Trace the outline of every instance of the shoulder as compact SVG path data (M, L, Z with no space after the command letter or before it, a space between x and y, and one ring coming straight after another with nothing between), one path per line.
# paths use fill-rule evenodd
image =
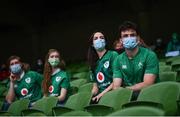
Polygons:
M147 48L142 48L141 47L142 51L141 55L145 57L143 58L149 61L158 61L158 57L157 57L156 53L151 50Z
M122 59L126 57L127 56L125 51L122 53L117 55L119 56L115 57L118 59Z
M63 78L67 78L68 76L66 71L62 70L57 74Z
M145 54L146 52L146 55L151 55L156 56L156 53L152 51L152 50L148 48L140 47L142 54Z
M24 74L29 75L39 75L39 73L34 71L28 71Z
M117 54L117 55L119 54L115 51L113 50L109 50L107 51L111 54Z

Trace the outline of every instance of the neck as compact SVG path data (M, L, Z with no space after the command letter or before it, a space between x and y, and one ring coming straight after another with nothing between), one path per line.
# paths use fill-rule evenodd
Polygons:
M17 80L19 80L21 76L21 74L24 72L22 71L18 74L13 74Z
M53 73L59 68L56 67L52 67L52 73Z
M104 55L107 50L105 49L102 51L96 51L98 55L99 59L100 58Z
M139 48L137 47L132 50L125 49L126 53L128 57L129 58L133 58L138 52Z

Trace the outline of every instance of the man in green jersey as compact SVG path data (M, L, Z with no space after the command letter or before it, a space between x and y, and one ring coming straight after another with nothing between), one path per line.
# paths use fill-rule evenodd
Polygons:
M7 110L9 106L15 99L15 98L20 99L27 98L30 100L30 104L34 103L36 101L42 97L41 84L43 78L42 75L36 72L28 70L26 70L20 58L21 57L15 56L11 56L8 60L8 65L10 69L11 74L10 75L10 86L8 92L6 96L6 101L3 106L2 110Z
M118 56L114 62L113 81L113 89L115 89L121 86L127 87L128 88L134 91L134 92L139 91L144 87L146 87L153 84L159 80L158 76L159 72L159 68L158 61L156 54L150 50L146 48L138 46L139 40L139 33L135 24L131 22L127 21L123 23L120 28L120 39L123 43L124 49L125 47L125 52L124 52Z

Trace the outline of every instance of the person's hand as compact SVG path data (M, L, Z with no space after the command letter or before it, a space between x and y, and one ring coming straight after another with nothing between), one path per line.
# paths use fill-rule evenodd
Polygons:
M132 90L134 89L134 86L126 86L128 87L124 87Z
M11 72L10 77L10 81L13 82L18 79L17 78L14 74L12 74Z
M98 95L92 98L92 101L98 102L102 96L101 94Z

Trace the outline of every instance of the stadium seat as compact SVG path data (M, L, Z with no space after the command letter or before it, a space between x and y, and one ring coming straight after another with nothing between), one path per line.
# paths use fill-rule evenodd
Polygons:
M108 92L103 96L102 97L98 103L99 104L93 104L86 107L85 106L85 110L91 113L92 113L93 116L103 116L113 112L114 111L121 109L123 104L127 103L128 101L129 103L132 95L132 90L125 88L119 88L115 90L113 90Z
M83 85L79 87L78 93L79 92L91 92L93 85L93 83L87 83Z
M2 115L5 116L5 115L20 116L21 115L21 111L25 109L28 109L29 101L30 103L29 99L20 99L22 100L18 100L12 103L9 107L7 112L0 112L1 117Z
M172 71L171 70L172 67L170 65L166 65L162 66L159 66L159 73L168 71Z
M172 71L178 71L176 70L180 69L180 59L177 60L172 62L171 67L172 65Z
M72 75L73 78L82 79L80 78L84 79L88 79L90 76L89 72L78 72L80 73L76 73Z
M178 72L167 71L165 72L161 72L159 73L159 77L161 82L166 81L176 81L177 73Z
M74 80L70 82L70 85L73 87L77 87L78 88L88 82L87 81L86 79L76 79L78 80Z
M33 116L33 113L44 113L46 115L52 115L52 108L56 106L58 101L58 98L53 96L51 97L46 97L42 98L39 100L35 102L35 104L30 108L32 109L29 109L22 111L23 115L31 115L32 114Z
M154 107L142 106L133 106L135 107L124 108L126 109L119 110L113 113L108 115L109 116L164 116L165 114L164 110Z
M56 107L53 108L53 115L55 116L59 116L64 113L69 112L73 110L84 110L84 106L85 108L90 103L92 96L91 91L90 93L86 92L81 92L77 93L69 97L67 101L64 106L60 106Z
M129 102L132 103L132 108L133 106L133 105L136 106L138 105L138 101L140 102L139 105L141 105L142 104L141 101L148 102L153 102L158 104L158 103L163 105L163 109L165 110L165 114L168 115L176 115L177 113L177 102L175 102L179 99L180 91L180 84L176 82L170 81L166 81L168 82L161 82L147 87L141 90L141 91L137 99L137 102L135 102L136 104L133 104L133 102ZM130 103L129 106L127 107L130 107ZM127 105L126 103L125 105ZM144 102L143 104L144 105ZM148 104L147 105L148 107ZM152 104L151 105L152 107Z
M88 116L88 117L92 116L92 114L88 112L84 111L70 111L72 112L68 112L61 115L62 116Z

